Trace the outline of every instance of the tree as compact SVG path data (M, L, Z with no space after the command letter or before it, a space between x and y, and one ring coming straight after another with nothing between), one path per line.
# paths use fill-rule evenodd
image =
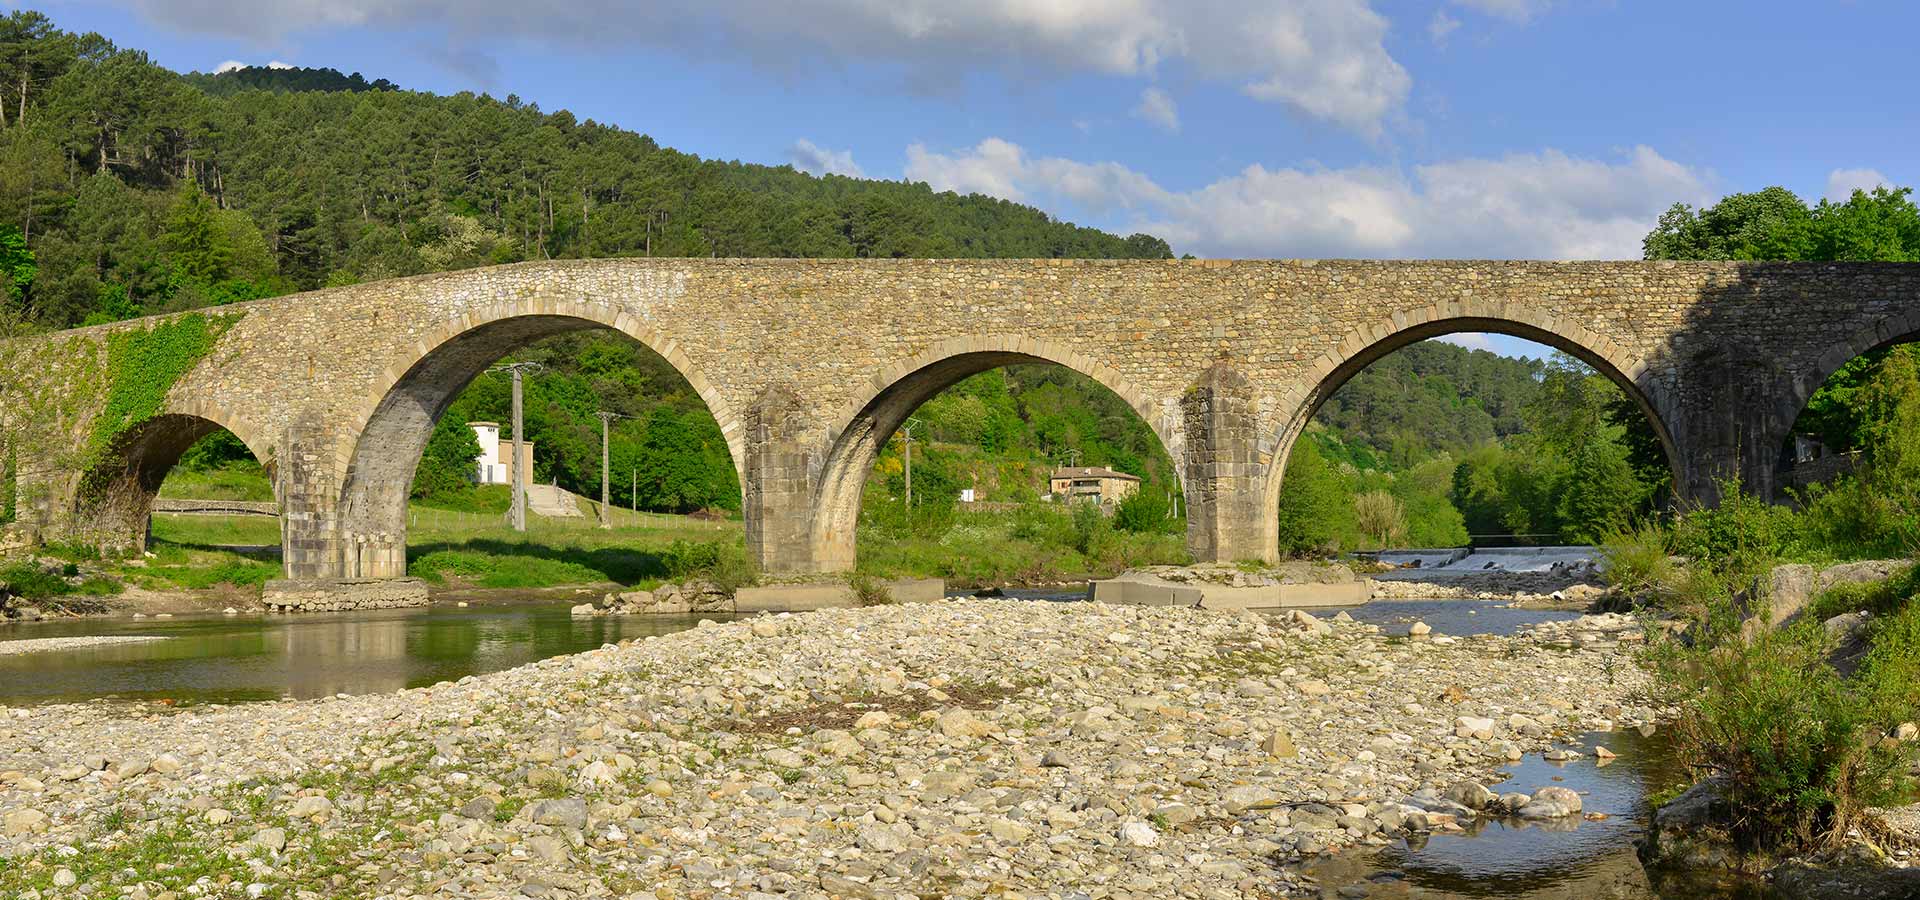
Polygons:
M1865 386L1854 397L1856 414L1862 425L1867 467L1866 477L1875 490L1895 502L1906 517L1920 517L1920 353L1909 347L1902 347L1903 352L1889 354L1876 366Z
M1625 448L1615 441L1591 440L1576 448L1566 475L1559 488L1558 513L1561 540L1573 543L1597 544L1609 535L1623 531L1631 524L1643 497L1644 487L1627 461Z
M168 212L162 242L173 265L184 276L203 285L209 285L229 277L233 260L233 249L210 201L197 185L189 183Z
M0 285L9 304L16 308L25 308L27 294L38 274L38 268L34 254L28 246L21 229L11 225L0 225Z
M1685 204L1677 204L1662 215L1654 230L1642 241L1645 259L1702 260L1806 259L1813 244L1813 214L1799 197L1783 187L1774 186L1756 192L1730 195L1712 206L1697 212Z
M1278 514L1279 550L1291 556L1321 555L1336 549L1339 537L1353 508L1349 493L1340 475L1329 466L1312 435L1305 435L1296 442L1287 463L1281 488Z
M435 425L415 473L411 493L415 498L442 497L459 493L469 488L481 453L481 447L472 428L451 416L443 416Z

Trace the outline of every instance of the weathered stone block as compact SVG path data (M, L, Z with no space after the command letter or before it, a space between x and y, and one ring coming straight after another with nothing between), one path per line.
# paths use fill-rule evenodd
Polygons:
M431 602L428 585L419 579L411 578L390 579L278 580L267 582L262 591L262 605L270 612L328 612L423 606Z

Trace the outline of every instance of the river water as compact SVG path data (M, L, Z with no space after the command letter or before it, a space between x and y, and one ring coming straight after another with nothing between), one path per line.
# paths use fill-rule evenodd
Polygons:
M0 655L0 706L110 698L206 702L238 702L396 691L511 668L553 656L589 650L624 639L664 634L692 627L702 618L726 619L724 615L572 617L567 601L448 605L339 614L208 616L135 619L80 619L13 625L0 630L0 640L86 636L158 636L167 640Z
M350 614L66 620L0 628L0 640L82 636L158 636L167 640L0 656L0 706L111 698L195 703L253 701L392 691L496 671L617 641L690 629L704 616L571 617L569 602L483 602ZM1553 783L1582 792L1585 809L1608 817L1545 825L1503 821L1479 824L1469 834L1405 841L1375 852L1350 852L1313 863L1308 870L1334 895L1386 898L1485 898L1655 900L1769 900L1752 889L1650 882L1632 851L1646 817L1645 796L1682 776L1660 737L1621 732L1583 737L1581 744L1604 743L1620 757L1603 768L1590 756L1556 764L1532 755L1507 769L1507 780L1493 789L1530 792ZM1528 625L1577 615L1562 611L1515 609L1492 601L1381 601L1344 609L1352 617L1398 633L1420 620L1444 635L1511 634ZM1007 595L1044 602L1084 599L1084 589L1008 590Z

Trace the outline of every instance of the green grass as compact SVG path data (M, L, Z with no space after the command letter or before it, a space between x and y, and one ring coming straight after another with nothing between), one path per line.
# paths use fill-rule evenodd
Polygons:
M1064 582L1112 575L1134 566L1190 563L1183 533L1139 533L1116 530L1104 521L1091 525L1057 509L1034 507L1008 512L955 512L947 523L900 526L867 518L859 529L859 569L876 577L942 577L957 586Z
M507 527L508 487L483 486L452 496L409 506L409 573L441 585L512 589L614 584L645 587L699 575L731 587L750 582L742 522L612 509L613 529L598 529L594 503L577 519L530 518L528 532L516 533ZM1111 518L1034 504L1009 512L926 511L908 515L877 501L860 525L860 571L873 578L940 577L960 586L1061 582L1112 575L1132 566L1189 562L1179 521L1169 520L1167 532L1142 533L1116 529ZM153 517L151 553L144 564L108 563L112 572L151 590L202 589L224 585L254 587L279 574L280 521L266 517L159 514ZM233 467L203 472L175 470L162 494L227 499L272 499L263 474L256 469Z
M1913 604L1916 598L1920 598L1920 566L1908 566L1891 573L1889 578L1884 581L1835 585L1815 598L1808 606L1806 617L1819 622L1839 615L1863 610L1878 618L1883 618Z
M271 501L275 499L270 481L261 467L255 462L231 464L207 470L195 470L180 466L169 472L159 491L159 496L163 498L253 501Z

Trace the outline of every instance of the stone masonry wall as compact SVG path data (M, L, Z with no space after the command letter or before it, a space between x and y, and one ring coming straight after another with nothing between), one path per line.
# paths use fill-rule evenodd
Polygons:
M424 581L409 578L396 579L319 581L281 580L270 581L263 587L262 604L268 612L333 612L423 606L430 602L430 592Z
M336 577L404 571L404 515L396 522L391 487L408 474L440 398L453 394L506 336L533 338L560 323L617 329L659 352L682 372L715 413L744 477L754 549L772 569L844 568L851 538L817 508L826 494L842 509L864 453L838 452L841 440L883 441L893 418L882 398L893 385L959 354L1057 361L1097 378L1139 410L1168 447L1191 492L1207 499L1189 540L1204 559L1271 555L1268 526L1287 447L1320 401L1363 363L1409 342L1453 330L1495 330L1552 343L1619 379L1656 417L1685 493L1710 496L1714 475L1742 473L1752 488L1770 490L1775 453L1807 395L1848 357L1920 332L1920 266L1892 264L1402 261L733 260L627 259L530 263L378 282L238 305L222 311L243 314L206 359L176 385L166 412L203 417L233 430L275 467L292 575ZM43 531L60 534L74 526L70 477L59 469L63 439L84 436L98 397L58 376L76 332L11 345L0 396L35 400L33 421L0 418L0 431L40 435L22 461L23 481L43 494L32 514ZM1195 408L1188 397L1234 384L1230 403Z

